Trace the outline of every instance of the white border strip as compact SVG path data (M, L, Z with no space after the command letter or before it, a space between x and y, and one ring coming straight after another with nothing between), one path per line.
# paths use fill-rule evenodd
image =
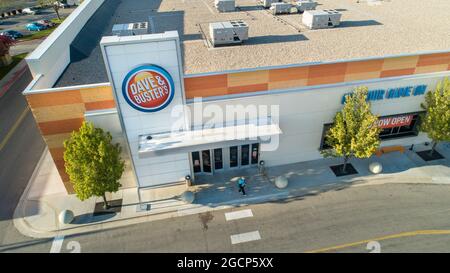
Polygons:
M40 89L33 90L27 87L23 92L24 95L34 94L47 93L59 92L66 91L82 89L86 89L102 87L109 87L111 83L107 82L102 83L88 84L63 87L52 88ZM32 81L33 85L37 82L37 78L36 81ZM32 88L31 84L30 83L31 88ZM43 75L38 75L41 76Z

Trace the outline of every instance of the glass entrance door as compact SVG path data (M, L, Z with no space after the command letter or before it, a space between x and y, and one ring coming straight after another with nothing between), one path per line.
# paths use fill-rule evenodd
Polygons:
M259 143L254 143L252 144L248 144L237 146L233 146L222 149L226 152L224 152L226 160L225 161L224 168L230 168L228 169L239 168L243 168L258 164L259 160Z
M223 168L223 157L222 148L217 148L219 149L214 149L213 154L214 152L214 169L215 171L224 169Z
M239 166L238 155L238 146L231 146L233 147L229 147L229 166L230 168L234 168Z
M242 145L241 148L241 162L240 160L241 166L248 166L249 164L249 152L250 150L249 145Z
M207 173L211 173L212 172L211 161L211 155L210 150L203 150L202 153L203 168L203 172Z
M201 163L200 153L198 152L192 152L192 159L193 169L194 173L198 173L202 172Z
M204 173L211 174L215 171L222 170L224 167L222 148L218 148L220 149L208 150L196 151L191 153L193 168L194 173Z
M247 144L223 148L219 148L208 150L196 151L191 153L194 173L199 173L212 174L217 171L238 168L243 168L258 164L259 160L259 143L255 143L251 144Z
M204 150L200 152L199 151L193 152L191 153L193 168L194 173L212 173L211 158L211 151L209 150Z

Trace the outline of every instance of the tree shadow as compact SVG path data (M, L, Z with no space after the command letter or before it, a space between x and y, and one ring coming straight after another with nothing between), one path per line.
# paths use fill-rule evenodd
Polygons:
M116 216L117 215L116 213L112 213L102 214L97 216L93 216L93 213L85 213L87 214L83 214L75 216L74 219L71 224L82 224L95 223L105 221Z

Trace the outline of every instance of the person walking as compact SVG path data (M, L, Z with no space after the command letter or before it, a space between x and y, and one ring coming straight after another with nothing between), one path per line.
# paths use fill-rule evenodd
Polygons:
M246 195L245 191L246 181L245 183L245 179L243 176L238 180L239 192L242 192L244 196Z

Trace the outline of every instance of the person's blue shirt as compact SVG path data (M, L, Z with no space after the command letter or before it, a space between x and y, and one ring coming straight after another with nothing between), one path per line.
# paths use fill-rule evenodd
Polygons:
M238 185L241 186L245 186L245 179L241 178L238 180Z

